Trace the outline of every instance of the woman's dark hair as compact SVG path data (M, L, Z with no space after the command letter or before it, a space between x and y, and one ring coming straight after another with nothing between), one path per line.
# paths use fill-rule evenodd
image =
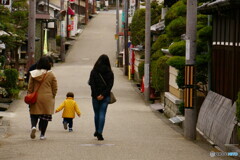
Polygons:
M66 97L70 97L74 98L74 93L70 92L68 92L66 96Z
M54 63L52 57L50 56L46 56L48 59L51 66L53 66Z
M102 54L98 59L95 64L93 69L96 70L98 70L104 67L104 68L107 67L111 72L111 67L109 58L106 54Z
M51 65L48 57L41 57L38 62L37 65L36 69L43 69L50 70L51 69Z

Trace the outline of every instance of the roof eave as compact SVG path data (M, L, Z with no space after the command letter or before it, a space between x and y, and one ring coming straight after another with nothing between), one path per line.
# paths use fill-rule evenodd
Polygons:
M233 9L238 9L240 5L240 1L236 0L226 0L224 1L215 2L209 3L210 2L203 4L204 5L198 7L198 11L203 14L213 14L219 11L223 11Z

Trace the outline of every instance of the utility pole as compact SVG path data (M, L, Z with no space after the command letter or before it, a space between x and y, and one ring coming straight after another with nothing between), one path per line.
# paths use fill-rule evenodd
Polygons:
M116 0L116 35L120 34L119 33L119 0ZM118 61L118 64L117 64L119 68L119 61L120 63L119 54L120 50L119 43L119 35L117 38L117 48L116 57Z
M196 47L196 41L197 35L196 37L197 28L196 30L197 20L197 1L195 0L187 0L187 17L186 38L186 56L185 75L185 79L184 100L185 111L184 132L184 137L190 140L195 140L196 138L196 123L197 119L196 108L196 99L195 78L195 67Z
M150 29L151 25L151 11L150 0L146 0L146 6L145 23L145 55L144 72L144 92L145 102L147 102L149 101L150 91L149 82L150 76L149 74L150 70L150 59L151 41L151 33Z
M65 35L64 37L65 33L64 35L65 30L64 25L64 15L62 20L61 18L61 23L59 24L61 24L60 28L61 32L61 48L60 53L61 61L64 62L65 62L65 43L64 45L65 41ZM64 9L64 0L61 0L61 11L65 10Z
M87 0L85 0L85 10L86 8L85 13L86 11L85 16L85 24L89 23L88 22L89 16L89 3L88 5L89 1Z
M67 18L66 16L67 19L66 20L67 24L66 27L67 25L66 30L67 35L66 36L68 40L69 38L69 33L70 35L69 26L69 13L68 15L69 7L69 3L70 5L69 0L67 0L67 10L66 14Z
M36 18L36 0L29 0L29 17L28 21L29 19L28 30L28 58L27 58L28 60L26 66L27 70L28 70L30 66L34 63L35 47L35 34Z
M124 3L125 20L124 27L124 46L125 60L124 71L124 75L128 76L128 64L129 66L128 62L129 64L128 49L128 0L125 0Z

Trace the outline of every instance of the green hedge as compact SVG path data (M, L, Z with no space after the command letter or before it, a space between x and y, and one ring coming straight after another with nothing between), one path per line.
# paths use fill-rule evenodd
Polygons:
M185 41L178 41L180 42L175 42L171 45L169 47L169 52L174 56L185 56L186 46L186 45Z
M167 64L179 70L180 70L184 69L185 63L185 57L183 56L174 56L170 58L167 62Z
M196 58L196 81L197 83L200 82L205 85L208 83L208 62L210 61L210 57L209 54L204 54L200 55L197 55Z
M185 57L181 56L174 56L170 58L167 62L167 64L177 69L178 69L178 75L176 79L176 82L179 88L183 88L184 84L184 73L185 61Z
M141 80L144 75L144 62L140 62L138 66L139 79L140 78Z
M165 24L166 26L173 20L180 16L186 16L186 0L180 0L173 5L171 7L168 11L165 17Z
M8 89L16 89L17 87L18 75L18 71L15 69L5 69L4 72L4 74L6 77L5 87Z
M204 27L197 32L197 37L202 41L210 41L212 38L212 27L210 26L206 26Z
M169 40L167 35L166 34L162 34L162 36L161 34L153 44L151 49L152 49L153 52L157 52L155 51L160 50L163 48L167 48L169 45Z
M151 61L158 60L161 56L162 58L163 54L161 50L156 51L154 54L151 55Z
M152 1L151 4L151 23L152 25L158 23L161 18L161 10L163 6L158 4L158 2L156 1Z
M145 40L145 9L140 9L136 10L132 19L132 23L130 24L131 36L131 41L133 45L135 45L144 44Z
M196 78L196 83L197 83L201 82L204 86L205 85L208 83L208 74L207 76L208 70L208 63L210 58L208 54L204 54L200 55L197 55L196 58ZM179 88L183 88L184 84L184 75L185 61L185 57L181 56L172 56L167 62L167 64L177 69L178 69L178 75L176 81L177 84Z
M166 82L165 81L165 71L168 66L166 62L170 58L166 56L163 56L158 59L159 60L153 61L151 68L152 81L151 84L152 88L153 88L157 91L164 92L164 87Z
M166 32L169 38L175 41L180 39L182 34L184 34L186 31L186 19L185 17L181 17L181 16L171 21L170 23L166 28Z
M143 8L141 9L137 9L134 14L132 19L132 23L130 25L131 37L131 41L133 45L144 45L145 43L145 9ZM158 23L161 17L161 9L163 6L158 4L158 3L154 1L152 2L151 3L151 25Z

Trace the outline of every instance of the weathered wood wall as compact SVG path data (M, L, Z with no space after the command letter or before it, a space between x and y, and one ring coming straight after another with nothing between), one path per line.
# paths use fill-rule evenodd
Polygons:
M236 107L235 103L233 106L231 100L211 91L210 91L204 101L201 107L199 114L197 123L197 127L200 131L204 133L204 135L221 148L225 150L225 144L235 143L237 142L230 141L232 137L235 124L235 119Z

